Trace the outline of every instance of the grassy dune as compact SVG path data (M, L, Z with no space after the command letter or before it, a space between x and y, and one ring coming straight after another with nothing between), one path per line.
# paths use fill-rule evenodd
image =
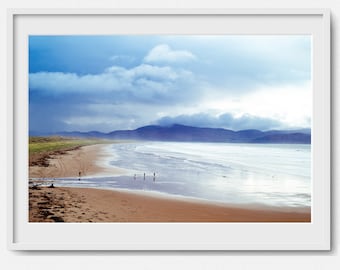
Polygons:
M32 153L36 153L48 151L65 150L71 148L83 146L88 145L101 143L105 142L104 140L88 139L67 138L63 137L59 137L53 136L55 137L30 137L29 140L29 152Z
M32 166L36 165L37 166L41 166L48 167L48 159L53 155L59 154L63 154L68 151L72 150L77 149L82 146L89 145L107 143L109 142L105 140L92 139L68 138L57 136L51 137L29 137L29 165Z

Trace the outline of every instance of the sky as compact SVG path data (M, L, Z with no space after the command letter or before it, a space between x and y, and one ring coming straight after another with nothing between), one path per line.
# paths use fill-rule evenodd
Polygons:
M147 125L157 125L168 126L175 124L203 127L225 128L234 130L253 129L264 130L310 128L312 111L312 81L311 66L312 44L310 35L206 35L202 36L176 35L72 36L29 36L29 126L30 132L44 133L66 131L94 131L109 132L115 130L133 129Z

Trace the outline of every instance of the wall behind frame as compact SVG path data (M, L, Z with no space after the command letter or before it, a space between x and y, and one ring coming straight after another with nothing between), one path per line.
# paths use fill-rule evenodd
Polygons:
M2 0L0 4L0 119L1 126L0 139L0 257L1 269L47 269L51 270L58 269L113 269L184 269L253 269L257 270L276 269L303 269L338 269L340 262L339 246L340 242L340 226L339 222L340 210L340 185L336 181L340 176L340 171L335 165L339 163L340 148L339 143L340 133L340 96L337 90L340 86L339 54L337 50L340 46L338 38L339 34L340 0L242 0L234 1L212 0L207 1L201 0L165 0L161 1L153 0L144 1L132 0L118 0L114 1L106 0L97 1L89 0L61 0L57 1L45 0ZM333 145L332 150L334 167L333 172L332 191L333 195L332 224L332 252L240 252L196 253L192 252L180 253L169 253L159 252L153 253L85 252L17 252L8 251L6 245L7 216L6 199L6 176L7 172L6 155L6 143L7 137L4 126L6 126L6 92L7 88L6 81L7 56L6 52L7 20L7 8L327 8L331 9L332 33L332 103L333 107L332 124Z

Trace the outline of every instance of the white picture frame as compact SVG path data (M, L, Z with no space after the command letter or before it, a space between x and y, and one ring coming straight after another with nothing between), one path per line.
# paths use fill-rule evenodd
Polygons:
M205 10L133 10L88 10L76 9L54 10L25 10L8 10L8 136L9 140L8 155L9 172L8 179L8 247L13 250L330 250L331 245L330 224L330 96L330 12L326 10ZM27 201L28 175L27 161L28 157L28 62L27 37L31 34L191 34L309 34L313 36L313 108L312 141L312 222L308 223L112 223L80 224L72 223L64 224L28 223L28 205Z

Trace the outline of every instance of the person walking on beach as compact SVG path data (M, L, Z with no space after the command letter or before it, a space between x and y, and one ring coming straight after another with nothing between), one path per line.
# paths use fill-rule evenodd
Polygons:
M79 171L78 176L79 174L79 179L78 179L80 182L81 175L81 171Z
M155 182L156 175L154 171L153 176L153 181Z

